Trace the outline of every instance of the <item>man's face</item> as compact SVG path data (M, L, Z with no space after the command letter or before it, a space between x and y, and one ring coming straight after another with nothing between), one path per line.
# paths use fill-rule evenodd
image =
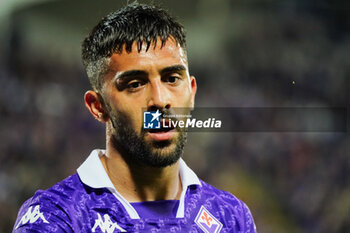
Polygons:
M132 52L128 53L124 51L120 54L113 54L110 61L109 70L104 78L104 84L102 88L103 97L108 111L110 121L113 128L110 132L114 147L128 160L141 163L149 166L162 167L170 165L176 162L181 155L186 141L186 132L176 129L155 131L143 129L143 110L154 111L158 109L164 112L168 112L175 108L192 108L194 104L194 98L196 90L196 83L194 77L189 77L187 58L184 50L171 39L168 39L165 45L161 48L161 41L157 41L156 47L152 44L147 52L143 46L142 50L138 52L136 44L133 45Z

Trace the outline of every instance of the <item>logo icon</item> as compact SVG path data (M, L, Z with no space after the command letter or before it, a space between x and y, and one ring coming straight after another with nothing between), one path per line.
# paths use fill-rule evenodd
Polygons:
M45 223L49 223L45 218L43 214L43 213L40 212L40 205L38 205L34 206L34 209L33 208L33 206L30 206L27 211L25 215L23 215L21 219L17 225L15 229L16 229L21 225L28 223L32 223L36 222L39 218ZM33 209L33 211L31 210Z
M221 222L220 222L203 206L202 206L195 220L195 222L204 232L209 233L219 233L222 227L223 226Z
M125 232L127 231L122 228L116 223L112 222L109 215L107 214L104 215L104 221L102 218L100 214L98 213L97 212L98 217L95 221L95 223L92 229L92 232L96 232L95 231L98 226L100 228L102 232L106 233L113 233L116 229L120 231L121 232Z
M161 128L160 117L163 114L161 114L158 109L157 111L145 111L143 114L143 128L146 129L159 129Z

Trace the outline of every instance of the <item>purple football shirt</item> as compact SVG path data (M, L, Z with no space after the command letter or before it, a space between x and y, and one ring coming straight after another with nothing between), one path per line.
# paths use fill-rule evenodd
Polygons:
M94 150L82 165L77 169L77 173L56 184L47 190L38 190L34 196L25 202L20 209L12 232L103 232L107 233L118 232L184 232L188 233L203 232L209 233L228 232L252 233L256 232L254 221L248 207L240 200L228 192L219 190L200 180L181 158L179 171L183 190L179 202L164 202L166 210L160 211L158 203L130 203L120 195L112 183L103 167L100 158L104 154L104 150Z
M178 208L179 200L160 200L158 201L151 201L141 202L131 203L131 204L135 209L141 218L175 218L177 209Z

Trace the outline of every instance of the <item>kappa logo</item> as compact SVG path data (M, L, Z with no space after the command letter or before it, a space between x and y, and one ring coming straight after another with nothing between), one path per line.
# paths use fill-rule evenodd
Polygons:
M127 231L122 228L116 223L112 222L109 215L107 214L104 215L104 221L102 218L100 214L98 213L97 212L98 217L95 221L95 223L92 229L92 232L95 232L96 228L100 227L101 231L105 233L114 233L114 232L116 229L120 231L121 232L125 232Z
M220 232L221 228L223 227L222 223L217 220L207 209L202 206L195 220L195 222L204 232L209 233L216 233Z
M40 212L40 205L35 205L33 210L33 206L30 206L25 214L26 215L23 215L21 219L17 225L15 229L16 229L20 226L29 222L29 223L33 223L37 221L40 217L44 223L49 223L45 218L43 214L43 213Z

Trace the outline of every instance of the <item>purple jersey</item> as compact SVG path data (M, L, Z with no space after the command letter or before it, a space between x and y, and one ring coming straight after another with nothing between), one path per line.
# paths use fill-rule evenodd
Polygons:
M151 201L132 203L131 204L136 210L140 217L141 218L153 218L166 217L170 218L170 217L174 218L176 217L176 213L178 208L179 200L161 200L157 201Z
M25 202L20 209L13 232L103 232L107 233L118 232L204 232L208 233L233 232L252 233L256 231L252 216L248 208L244 203L228 192L222 191L198 179L194 172L181 159L179 169L183 190L179 202L167 203L169 211L160 211L158 203L147 203L131 204L119 194L106 173L99 158L104 154L104 150L94 150L83 164L78 168L77 173L58 183L47 190L38 190L34 196ZM154 208L151 214L144 209L148 207ZM154 211L160 212L157 217Z

